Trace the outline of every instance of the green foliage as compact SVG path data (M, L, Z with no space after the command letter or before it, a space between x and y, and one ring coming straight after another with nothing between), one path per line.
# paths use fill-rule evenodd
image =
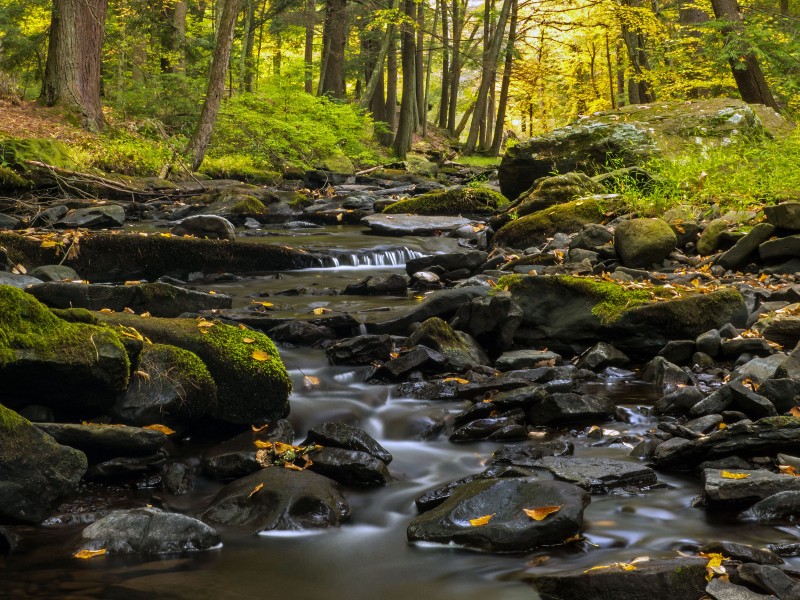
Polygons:
M280 178L280 173L271 170L271 166L255 159L251 156L239 154L227 154L222 156L205 158L199 172L216 179L235 179L256 184L272 184Z
M172 158L172 151L164 144L121 128L107 128L96 143L89 147L84 146L84 161L85 167L98 169L105 172L133 176L157 176L161 170Z
M372 138L372 123L369 117L350 104L336 102L324 97L314 97L294 88L272 84L264 92L257 94L241 94L224 103L221 109L212 144L208 154L212 160L231 154L247 154L255 163L280 169L286 162L309 167L319 161L342 153L360 165L375 164L379 158L378 149Z

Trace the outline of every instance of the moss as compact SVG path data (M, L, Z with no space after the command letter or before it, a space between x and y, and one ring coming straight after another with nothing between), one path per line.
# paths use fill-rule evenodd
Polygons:
M315 163L315 168L324 170L339 174L344 174L351 175L355 174L355 169L351 160L343 154L328 157Z
M246 196L231 208L231 213L240 215L245 214L266 214L268 211L265 205L257 198L253 196Z
M511 221L504 225L497 233L494 239L496 245L524 248L542 243L557 232L566 233L573 233L578 231L588 224L602 222L607 211L614 208L611 203L593 198L587 198L553 206L526 216Z
M385 208L383 214L402 214L406 213L424 215L490 214L494 214L500 208L509 202L502 194L486 188L453 188L453 189L433 191L416 197L403 199Z
M32 187L32 182L23 178L11 169L0 165L0 189L6 189L13 190L26 189Z
M99 321L94 313L84 308L74 308L64 309L50 308L51 312L59 318L72 323L81 323L95 325L99 325Z
M26 139L10 139L0 140L0 161L17 167L23 170L27 168L25 162L29 160L43 162L55 166L65 168L75 168L75 163L70 157L67 147L57 140L38 138L30 138Z
M29 421L14 411L0 404L0 431L4 437L9 433L27 424L30 425Z
M795 428L800 427L800 418L792 416L774 416L770 417L765 417L757 421L758 424L763 424L775 428L788 428L786 427Z

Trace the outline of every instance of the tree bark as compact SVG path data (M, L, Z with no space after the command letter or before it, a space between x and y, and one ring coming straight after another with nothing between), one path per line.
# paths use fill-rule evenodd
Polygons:
M392 147L394 152L399 157L403 159L411 147L412 137L418 123L416 87L416 48L414 28L407 21L403 26L401 36L401 50L403 77L401 105L397 131ZM413 24L416 6L414 0L404 0L404 13Z
M321 72L320 93L336 98L343 98L345 94L344 83L345 50L347 39L347 0L327 0L323 33L323 51Z
M424 86L423 103L425 110L424 114L425 116L422 120L422 134L423 138L427 137L427 132L428 122L427 115L430 92L430 82L432 70L433 54L434 37L438 24L438 20L439 14L438 10L441 3L437 0L435 7L434 18L431 31L433 32L429 38L427 53L426 64L425 82Z
M379 83L382 83L382 78L384 70L384 63L389 50L390 43L394 35L394 24L389 24L382 39L380 48L371 74L370 75L360 102L360 108L365 109L372 105ZM390 9L395 10L398 5L398 0L392 0ZM379 96L383 96L383 91L381 88ZM374 118L379 119L378 115Z
M416 90L417 110L419 125L422 125L427 119L427 108L424 97L424 60L425 50L424 45L425 9L426 1L420 1L417 5L416 53L415 86Z
M316 18L316 11L315 0L306 0L305 11L306 12L304 59L304 91L309 94L314 94L313 83L313 55L314 33Z
M240 75L239 92L252 92L253 70L253 53L255 42L255 34L256 30L255 19L255 14L257 6L257 0L244 0L243 10L245 14L244 25L244 33L241 56L240 57Z
M776 111L780 110L765 79L756 55L744 45L739 56L730 58L729 61L736 84L742 98L745 102L768 105ZM727 44L737 44L742 46L743 42L739 33L742 19L738 9L736 0L711 0L716 19L730 23L723 31Z
M505 131L505 119L507 108L509 91L513 65L514 55L514 48L516 40L516 32L518 16L518 0L512 0L510 17L509 34L506 50L505 62L501 86L496 123L494 130L494 135L491 146L491 156L499 156Z
M104 122L100 98L100 76L101 54L108 0L54 0L47 59L40 98L41 102L48 106L60 105L80 113L83 127L91 131L102 131Z
M196 129L187 149L191 159L191 171L196 171L202 163L209 144L225 87L225 81L229 65L235 25L242 0L225 0L221 13L214 52L210 69L206 95Z
M392 35L390 41L387 59L387 71L386 69L387 80L385 118L387 126L387 133L381 136L380 142L385 146L391 146L394 140L396 130L397 118L397 98L398 72L396 35Z
M455 132L456 126L457 103L458 99L461 70L461 58L460 54L461 46L461 38L465 21L464 16L464 11L461 10L462 6L466 10L466 2L462 3L458 0L452 0L452 53L448 115L447 128L451 134Z
M627 26L623 24L622 29L622 36L627 50L629 62L634 74L628 81L629 100L630 104L636 104L653 102L655 98L644 78L644 72L650 69L645 44L645 37L640 33L632 30ZM643 0L625 0L625 4L630 7L639 7L643 4Z
M449 56L450 50L450 45L447 0L436 0L440 6L442 21L442 67L441 90L441 95L439 111L438 126L444 130L447 126L447 122L449 102L450 80L450 60Z

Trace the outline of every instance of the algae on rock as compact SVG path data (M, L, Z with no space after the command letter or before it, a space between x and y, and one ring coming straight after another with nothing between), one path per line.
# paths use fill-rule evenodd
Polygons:
M474 188L465 187L433 191L411 198L406 198L388 206L382 212L386 214L446 215L447 216L463 214L493 214L509 202L503 195L488 188Z

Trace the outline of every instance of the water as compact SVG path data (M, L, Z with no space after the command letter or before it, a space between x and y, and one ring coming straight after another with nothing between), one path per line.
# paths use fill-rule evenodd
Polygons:
M322 350L286 349L281 352L294 383L291 420L301 442L307 428L331 418L360 426L379 440L395 457L389 468L396 480L383 488L347 489L353 519L339 529L303 534L274 534L254 536L225 532L223 548L194 555L151 559L99 558L84 561L71 558L80 524L18 529L24 540L18 553L0 560L0 598L163 599L234 599L277 595L294 600L349 600L365 598L400 600L428 596L443 600L519 600L539 597L524 580L530 574L630 561L637 556L667 557L717 539L760 545L800 541L800 530L795 526L778 527L733 523L727 515L691 505L702 490L698 480L690 475L658 473L665 487L636 495L616 494L593 497L585 513L584 533L587 543L509 555L494 555L445 546L407 543L404 530L416 513L413 500L427 489L481 470L498 445L486 442L462 445L452 444L442 435L426 442L413 439L420 420L433 413L457 413L467 405L459 401L421 401L398 396L393 386L364 385L361 368L329 366ZM600 456L629 460L626 438L641 435L656 424L649 407L657 396L651 387L624 380L611 380L604 384L592 384L590 392L609 395L620 407L621 420L597 425L620 433L608 435L618 441L588 439L581 431L558 432L575 443L577 456ZM326 286L355 278L341 267L290 273L277 280L269 275L226 284L240 306L248 304L253 294L292 284ZM159 491L90 488L69 504L78 513L109 507L141 506ZM198 476L195 491L188 496L164 499L187 514L194 514L222 485ZM320 247L349 251L354 244L374 241L351 228L341 237L318 235ZM355 299L338 296L302 296L289 311L299 311L322 301L337 309ZM200 448L189 445L178 449L190 464L197 464ZM359 299L365 308L383 306L393 298ZM402 267L385 265L381 269L357 267L357 274ZM437 250L411 245L404 239L402 244L419 252ZM306 375L319 378L319 385L304 385ZM398 304L413 302L413 298L400 298Z

